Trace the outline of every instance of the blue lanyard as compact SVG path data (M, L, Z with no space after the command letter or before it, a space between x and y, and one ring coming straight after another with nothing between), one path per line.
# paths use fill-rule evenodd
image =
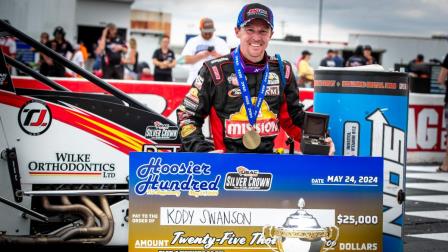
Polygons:
M266 68L265 68L261 85L256 101L255 106L252 104L251 99L250 93L244 71L241 63L240 50L238 46L235 50L233 60L234 64L234 68L237 78L241 90L244 106L245 106L250 125L254 126L264 98L267 87L268 80L269 74L269 65L270 64L266 63Z
M280 73L281 79L282 84L281 82L281 84L283 88L285 87L286 83L284 68L283 62L281 56L279 54L275 54L275 56L277 59L279 66Z

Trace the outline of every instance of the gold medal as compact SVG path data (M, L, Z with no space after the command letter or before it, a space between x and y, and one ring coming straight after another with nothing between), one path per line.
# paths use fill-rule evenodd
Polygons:
M252 150L257 149L261 142L261 138L258 132L257 133L255 129L250 129L250 130L246 132L243 136L242 141L244 146L248 149Z

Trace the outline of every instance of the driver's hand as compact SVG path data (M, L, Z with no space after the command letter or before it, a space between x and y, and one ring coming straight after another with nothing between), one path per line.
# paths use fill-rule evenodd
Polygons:
M329 154L327 155L332 156L333 156L335 152L335 147L334 142L333 142L331 137L328 137L324 140L326 144L330 146Z

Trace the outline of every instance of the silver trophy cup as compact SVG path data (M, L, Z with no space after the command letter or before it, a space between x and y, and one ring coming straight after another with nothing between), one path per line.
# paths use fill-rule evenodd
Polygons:
M288 217L282 227L266 226L263 229L264 238L276 238L275 248L270 246L273 251L280 252L323 252L333 250L336 245L339 235L339 229L335 226L322 228L314 217L308 213L303 209L305 206L305 201L301 198L298 202L299 209Z

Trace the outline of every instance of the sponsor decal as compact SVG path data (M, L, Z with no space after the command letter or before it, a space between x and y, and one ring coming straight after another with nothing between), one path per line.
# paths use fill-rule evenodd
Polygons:
M195 115L195 113L191 111L185 109L185 108L184 106L184 110L180 110L180 108L178 112L177 111L178 120L183 120Z
M33 176L51 176L49 175L58 176L92 176L112 179L116 177L115 168L115 163L110 163L96 162L92 160L91 154L87 153L55 153L56 157L56 160L52 162L48 162L32 161L28 163L28 173Z
M152 157L147 164L140 165L136 170L137 183L135 184L134 191L136 195L175 195L179 197L184 192L188 193L189 196L197 197L204 196L219 196L219 183L221 179L221 175L211 175L211 165L204 163L197 163L190 161L187 163L165 163L160 157L156 158Z
M190 124L194 124L194 120L186 118L185 118L183 119L182 119L179 126L182 127L185 125Z
M279 85L275 85L277 86L268 86L266 90L265 96L278 96L280 93ZM241 92L240 88L234 88L228 91L228 96L231 97L241 97Z
M231 75L227 77L228 83L234 86L239 87L239 84L235 73L232 73ZM246 79L247 81L247 78L245 75Z
M189 124L184 126L181 128L181 136L184 138L192 134L197 128L193 124Z
M198 107L198 103L195 102L191 100L187 97L185 98L183 103L185 107L191 110L196 111Z
M267 87L265 96L279 96L280 94L280 92L279 85L275 85L277 86L269 86Z
M210 60L210 64L214 64L225 61L229 61L229 58L227 57L220 57L222 58L215 59L211 61Z
M332 80L317 80L314 82L314 86L323 87L334 87L336 84L336 81ZM340 84L336 85L338 86L340 86Z
M186 97L188 97L188 98L196 103L199 103L199 99L198 95L199 91L196 87L192 87L187 94Z
M7 81L8 74L4 73L0 73L0 85L6 85Z
M34 100L30 100L22 106L19 112L18 117L18 122L21 129L26 133L30 135L35 136L40 135L47 131L51 124L52 120L52 115L50 110L48 106L44 103L40 101Z
M226 174L224 185L224 190L248 191L269 191L271 187L272 183L272 179L273 177L272 173L263 173L256 170L251 170L243 166L236 167L236 172L230 172Z
M239 139L251 128L244 105L242 105L239 111L235 113L230 115L228 119L225 120L225 131L226 137L234 139ZM261 136L273 136L277 135L279 131L277 115L271 111L266 101L263 101L261 107L260 111L257 117L255 128L260 135ZM252 102L255 104L256 98L252 98Z
M145 133L145 137L154 140L174 140L177 138L178 132L178 127L176 126L161 123L160 121L155 121L153 125L147 126Z
M268 78L268 85L278 85L280 82L279 76L276 73L270 72Z
M247 12L247 16L249 17L253 15L261 15L267 17L268 17L268 14L266 10L258 8L253 8L255 9L251 9Z
M384 217L383 222L383 229L384 233L395 237L400 237L402 233L402 224L395 221L403 216L403 206L397 199L397 191L403 189L404 172L406 163L405 156L406 152L405 148L406 144L406 132L403 130L390 124L388 119L379 107L374 112L367 116L365 119L371 121L371 143L370 148L372 157L384 157L384 178L383 201L384 208L383 213Z
M344 156L358 156L359 154L359 150L360 128L360 123L355 121L346 121L344 124L344 129L343 134L344 142L343 150Z
M195 80L193 85L199 90L203 89L202 88L203 82L204 80L202 76L198 75Z
M181 148L180 147L179 145L154 145L144 144L142 150L144 152L179 152L177 151Z
M213 66L212 69L213 72L216 80L221 80L221 77L218 69L217 66Z
M447 132L445 128L444 107L440 105L420 105L410 104L408 109L409 113L407 136L407 147L408 151L419 152L443 152L447 149L446 142Z
M234 88L228 91L228 96L231 97L239 97L241 96L241 92L240 88Z

